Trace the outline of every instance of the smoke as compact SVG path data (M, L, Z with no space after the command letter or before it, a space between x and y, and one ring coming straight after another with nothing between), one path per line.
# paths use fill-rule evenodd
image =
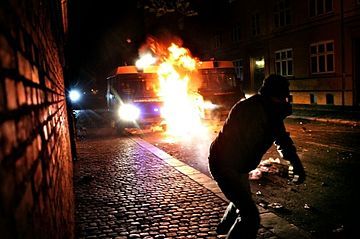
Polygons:
M139 55L142 55L146 53L150 52L161 60L168 55L168 49L172 43L173 43L181 47L183 45L183 41L178 37L174 36L171 36L170 33L165 33L159 37L154 36L152 35L148 35L145 42L139 49Z

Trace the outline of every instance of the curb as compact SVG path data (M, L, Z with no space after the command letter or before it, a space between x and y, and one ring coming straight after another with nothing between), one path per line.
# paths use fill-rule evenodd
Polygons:
M187 176L191 179L209 190L226 202L230 202L223 194L217 185L217 183L211 178L190 166L175 158L158 148L144 140L138 137L131 137L131 139L142 147L149 151L162 160L174 168L181 173ZM284 239L290 239L294 238L301 239L307 239L311 238L309 233L297 227L293 224L288 223L287 221L262 207L258 206L260 214L261 220L261 226L275 234L278 237Z
M313 117L301 116L291 115L286 118L297 119L301 119L320 122L327 123L329 123L342 124L357 127L355 126L360 126L360 122L359 121L349 120L340 119L322 118Z
M306 116L293 114L289 116L286 118L297 119L301 119L320 122L327 123L329 123L342 124L357 127L355 126L360 126L360 120L350 120L346 119L332 118L318 117ZM221 113L223 117L226 117L228 113L228 111L225 111Z

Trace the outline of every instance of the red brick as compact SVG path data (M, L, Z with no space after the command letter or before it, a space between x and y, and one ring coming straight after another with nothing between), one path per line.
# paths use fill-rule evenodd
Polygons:
M51 141L51 137L49 141L48 140L47 149L48 155L51 156L53 152L53 145Z
M0 165L2 161L4 159L5 155L3 148L1 146L0 151ZM1 144L4 140L2 135L0 132L0 142Z
M54 164L49 164L48 169L45 175L46 179L44 180L46 180L46 184L51 187L54 180L55 180L56 176L57 175L53 175L55 165L54 167Z
M53 130L51 125L51 121L48 121L47 126L49 136L51 134Z
M11 68L15 68L14 52L7 40L3 35L0 35L0 65L1 67L10 69Z
M40 211L41 215L43 213L45 208L43 194L41 190L38 194L38 204Z
M31 75L31 77L32 81L39 84L40 83L39 78L38 70L36 66L32 66Z
M40 104L45 102L45 92L41 90L39 90L38 95L39 98L39 102Z
M29 120L29 118L25 116L24 116L16 123L17 137L20 142L23 141L25 141L29 135L28 136L27 129L29 133L28 127L32 127L25 121L28 120Z
M27 215L31 212L32 208L33 208L34 202L31 184L27 182L25 192L18 206L15 211L15 217L17 224L17 231L21 234L25 234L26 232L25 231L28 226L29 223Z
M33 62L36 62L36 59L34 46L35 45L31 44L30 49L31 58ZM33 38L32 40L34 40Z
M54 39L50 27L57 27L46 21L41 21L45 26L38 28L34 27L37 20L48 18L49 5L36 6L25 1L16 1L9 5L9 11L16 14L18 25L13 25L12 19L8 19L9 13L1 17L5 19L3 29L4 34L0 33L0 69L9 68L22 77L17 77L13 79L5 74L7 78L0 83L0 112L11 111L8 115L11 119L0 123L0 159L9 157L15 152L25 152L17 158L12 158L8 161L12 170L5 169L0 165L0 172L2 184L0 186L0 200L5 208L15 218L11 221L17 228L11 228L9 238L18 237L31 237L35 235L40 238L47 238L51 235L56 235L60 238L74 238L73 231L73 226L68 223L74 221L73 214L72 188L70 184L72 177L72 168L69 164L70 150L69 145L66 113L63 109L54 117L48 118L64 105L62 104L54 104L50 106L43 104L47 99L51 103L55 99L64 100L64 89L63 70L59 60L63 56L61 39ZM61 122L62 127L59 137L49 136L50 132L54 133L54 122ZM42 160L47 161L50 168L43 168L39 161L40 154ZM39 73L45 72L45 85L40 84L41 79ZM49 183L47 189L42 192L41 187L46 179ZM56 145L56 152L47 152L48 147ZM29 112L25 115L26 111L20 111L20 107L25 105ZM14 195L21 201L18 205L14 205ZM16 185L25 185L25 192ZM56 93L46 94L48 88ZM29 142L26 146L20 142ZM0 215L0 221L5 220ZM35 168L35 172L29 170Z
M52 83L46 75L45 78L45 86L49 89L53 89L52 84Z
M3 172L3 170L2 168L0 172L2 175L2 182L0 185L0 196L2 199L2 203L3 203L2 207L5 209L7 209L11 208L11 205L13 200L13 196L15 192L15 182L13 174L12 174L8 172Z
M15 81L8 78L6 78L5 81L5 86L7 102L7 107L9 110L13 110L17 108L18 107L17 102L16 96L17 94L15 83Z
M42 123L48 119L48 113L46 109L44 109L41 111L42 117L42 122L41 120Z
M41 92L43 92L39 89L36 89L36 98L37 104L41 104L42 103L41 98Z
M46 95L47 101L51 103L53 102L53 95L52 97L53 93L51 92L47 92Z
M32 166L35 160L34 156L33 151L32 145L28 145L26 148L26 154L25 152L26 158L26 162L28 163L29 167Z
M26 92L26 97L27 101L26 99L28 105L31 105L32 103L32 95L31 91L32 93L32 89L31 87L27 87L25 88Z
M40 188L42 183L43 177L42 167L40 163L38 163L34 176L34 187L36 192L38 192Z
M37 150L40 152L42 149L42 142L41 137L39 134L36 139L37 143Z
M25 50L24 35L25 34L21 31L19 31L18 38L18 39L20 43L21 50L24 52Z
M52 117L50 122L51 122L52 131L53 131L57 132L56 131L55 125L56 127L55 122L55 117Z
M46 125L43 126L43 131L45 139L46 140L48 140L48 133Z
M51 116L53 112L53 108L54 110L53 105L50 105L48 108L48 112L49 116ZM49 99L48 98L48 100L49 100Z
M0 111L3 111L5 108L5 99L6 95L4 91L4 88L2 83L0 83Z
M23 83L24 82L19 82L16 84L18 99L19 106L26 104L26 98L25 89Z
M33 155L36 161L37 157L38 159L39 154L37 139L34 139L32 143Z
M5 156L9 155L13 149L13 148L17 147L16 132L15 122L13 121L7 121L2 124L0 129L3 136L4 141L4 145L2 146L5 154Z
M32 88L31 91L32 100L32 104L37 105L38 104L37 97L37 90L34 88Z
M31 80L31 66L29 61L19 52L17 52L18 66L18 68L19 74L30 80Z
M16 160L15 165L15 176L16 184L20 184L23 180L25 176L28 172L29 168L30 168L27 162L27 158L24 156L22 156Z

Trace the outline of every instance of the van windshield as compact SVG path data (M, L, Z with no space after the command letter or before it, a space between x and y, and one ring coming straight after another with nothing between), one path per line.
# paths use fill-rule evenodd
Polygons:
M137 99L148 98L153 98L157 97L156 92L157 86L157 82L156 75L120 75L113 79L111 84L112 86L112 91L116 94L124 101L132 101Z
M221 92L228 91L233 91L236 87L236 80L235 71L231 69L210 69L208 70L201 70L202 81L202 85L199 91L217 91Z

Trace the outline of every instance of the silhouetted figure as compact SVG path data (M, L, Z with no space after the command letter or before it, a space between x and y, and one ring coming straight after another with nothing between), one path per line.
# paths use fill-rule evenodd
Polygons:
M241 100L233 106L224 124L222 129L210 146L209 163L210 172L224 194L231 201L217 229L218 234L227 234L227 238L233 239L256 238L257 233L260 223L260 216L256 205L252 198L249 181L249 172L257 167L263 156L273 143L276 145L280 156L292 163L294 175L296 175L297 183L302 183L305 179L305 172L289 134L286 130L283 120L292 112L291 105L288 101L289 95L289 83L287 79L279 75L271 75L264 80L258 93L245 100Z

